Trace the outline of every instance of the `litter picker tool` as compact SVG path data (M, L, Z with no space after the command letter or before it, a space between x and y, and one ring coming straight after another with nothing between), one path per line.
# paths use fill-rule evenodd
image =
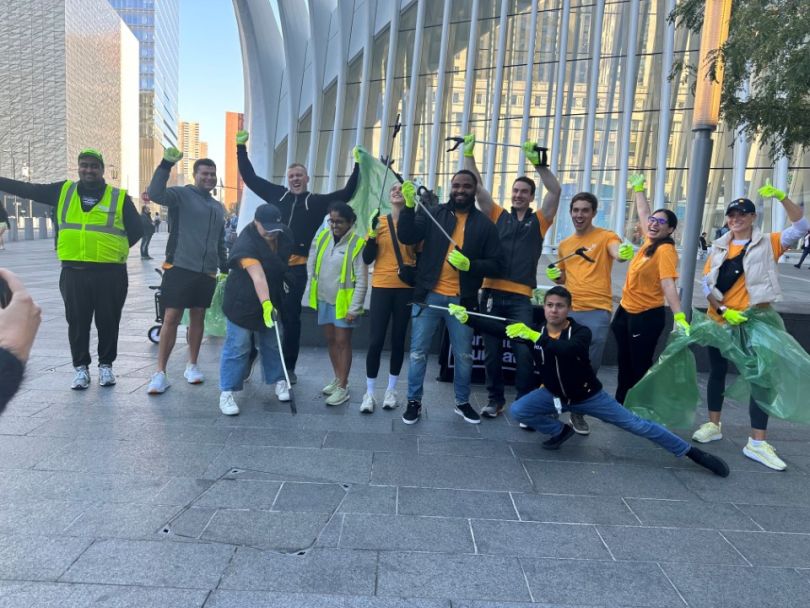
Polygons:
M549 268L553 268L558 264L563 261L576 256L580 256L590 263L595 263L595 260L591 258L586 254L587 250L588 249L583 247L578 249L572 253L563 257L552 263L548 265Z
M381 207L383 194L388 173L391 167L392 161L393 150L395 139L402 126L400 120L400 115L398 112L393 130L389 152L388 156L385 158L384 163L387 166L381 183L377 209L379 213Z
M490 145L504 147L524 148L521 144L514 144L498 142L476 140L476 144ZM456 144L447 150L448 153L455 150L464 143L464 138L462 137L455 136L446 138L445 141L452 141ZM546 153L548 152L548 148L542 147L536 144L535 143L534 150L539 152Z
M448 233L441 225L438 221L430 212L426 206L424 205L417 199L416 202L417 206L421 206L426 214L431 220L434 224L450 243L452 243L457 250L461 251L461 248L455 240Z
M502 322L513 323L517 323L518 321L511 319L467 310L466 312L468 315ZM412 302L411 305L416 306L422 309L428 308L450 312L448 307L417 302Z
M278 348L287 388L290 398L289 404L292 416L297 414L297 409L294 395L284 357L281 338L279 328L279 317L275 310L273 311L274 323L274 327L277 340Z

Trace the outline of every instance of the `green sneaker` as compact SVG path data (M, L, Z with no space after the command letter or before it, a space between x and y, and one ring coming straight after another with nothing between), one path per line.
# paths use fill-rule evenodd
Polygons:
M700 443L707 443L722 439L721 424L716 424L712 422L706 422L697 429L691 438Z
M785 462L780 459L771 445L764 441L757 447L753 445L750 437L747 444L742 450L745 456L762 464L772 469L779 471L785 470L787 466Z
M337 378L335 378L329 383L322 388L322 393L326 395L330 395L335 392L339 385L339 382Z

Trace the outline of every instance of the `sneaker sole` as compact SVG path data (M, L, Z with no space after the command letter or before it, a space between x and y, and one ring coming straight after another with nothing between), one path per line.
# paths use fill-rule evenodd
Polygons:
M223 415L230 416L235 416L239 414L240 413L238 410L234 412L226 412L221 409L220 410Z
M580 435L585 436L590 434L590 429L583 430L577 429L575 426L574 429L573 429L575 433Z
M195 385L203 384L204 380L193 380L193 381L186 378L188 384Z
M291 400L289 396L285 397L287 398L282 398L282 397L277 395L277 399L281 402L285 403L290 401Z
M717 435L714 435L708 438L703 439L698 437L694 435L692 436L692 440L702 444L711 443L709 442L721 440L723 437L722 433Z
M328 400L325 402L327 406L334 406L341 405L349 401L350 400L350 396L348 394L345 398L337 402L329 402Z
M382 409L386 410L390 410L395 409L398 407L396 403L392 404L388 404L384 403L383 402Z
M770 463L763 459L757 454L751 451L747 447L743 447L743 454L749 458L773 470L780 471L784 471L787 467L779 467Z
M157 395L164 394L168 388L168 387L162 390L154 389L148 389L147 393L150 395Z
M464 413L457 409L454 409L454 412L458 415L462 417L465 421L471 424L480 424L480 418L476 420L475 419L471 419L465 416Z
M408 420L403 417L402 418L402 422L407 425L412 425L417 423L418 422L420 418L418 416L416 419L412 420Z
M361 408L360 411L360 413L365 414L370 414L374 412L373 408Z
M79 385L75 386L71 386L71 390L85 390L90 387L88 386L90 385L82 386Z

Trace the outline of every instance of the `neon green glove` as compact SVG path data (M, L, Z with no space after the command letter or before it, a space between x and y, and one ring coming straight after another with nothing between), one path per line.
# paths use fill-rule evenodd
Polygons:
M264 323L267 328L271 328L274 326L273 315L274 308L272 303L269 299L262 302L263 318Z
M223 272L219 272L216 277L217 282L218 281L223 281L227 280L228 274L228 273Z
M463 157L474 157L474 152L473 150L475 145L476 139L474 134L470 133L463 137Z
M547 277L552 281L556 281L561 278L562 272L558 267L552 265L552 266L547 267L545 272Z
M511 339L519 338L518 339L528 340L532 342L537 342L541 335L539 332L533 330L524 323L515 323L506 326L506 334Z
M727 321L729 325L736 326L745 322L749 319L739 311L732 309L728 308L722 313L722 317Z
M522 144L522 148L524 152L526 159L531 163L536 166L540 164L540 153L536 148L537 142L533 141L527 141Z
M780 203L786 196L785 192L777 188L770 183L770 179L767 179L765 185L758 190L758 194L763 197L768 198L772 197L777 199Z
M236 133L236 141L237 145L245 145L249 138L249 132L245 130L241 130Z
M454 250L448 255L447 259L450 264L457 269L461 271L469 271L470 267L470 260L458 250Z
M635 192L643 192L646 188L646 180L643 174L635 174L629 178L628 182Z
M469 317L465 307L458 305L450 303L448 306L449 314L455 318L461 323L464 324L468 321Z
M360 147L356 145L353 149L353 157L355 162L359 164L361 160Z
M401 190L405 203L405 207L410 208L415 208L415 199L416 189L414 184L409 180L405 180L402 185Z
M183 157L183 153L174 147L168 147L164 152L163 159L173 164L179 162Z
M367 234L368 238L376 238L377 234L377 227L379 222L380 210L378 209L369 217L369 229Z
M686 317L684 312L679 312L674 314L674 323L677 327L678 331L683 332L687 336L689 336L691 331L690 324L686 321Z
M618 254L619 260L624 261L629 260L633 258L635 252L633 247L631 243L625 241L619 246L618 250Z

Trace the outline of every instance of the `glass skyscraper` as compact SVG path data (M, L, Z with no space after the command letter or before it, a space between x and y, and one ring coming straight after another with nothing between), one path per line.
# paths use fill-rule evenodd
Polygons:
M179 0L109 0L111 4L140 41L140 152L141 192L145 191L154 169L162 156L163 148L178 145L179 39Z

